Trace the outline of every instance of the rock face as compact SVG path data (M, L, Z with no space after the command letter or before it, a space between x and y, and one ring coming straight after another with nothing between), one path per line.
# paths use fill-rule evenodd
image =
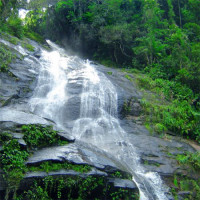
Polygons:
M62 162L67 161L71 163L78 164L86 164L108 172L116 171L119 167L118 168L117 163L114 163L109 157L105 155L105 152L96 149L96 147L88 146L85 143L84 145L79 143L74 143L64 146L47 148L37 151L28 159L27 164L28 165L35 165L42 162L47 161Z
M13 122L19 124L47 124L45 125L51 124L48 121L43 118L30 113L25 113L27 112L19 111L11 108L3 107L5 108L1 108L0 113L0 121L3 122Z
M106 66L100 65L93 65L96 69L104 73L106 77L110 80L117 90L118 100L118 114L119 118L123 118L123 111L124 103L129 102L131 99L131 113L136 114L135 111L140 113L141 109L139 104L133 104L136 103L142 98L142 94L137 88L134 82L133 82L129 80L125 77L124 73L119 70L105 67ZM134 81L134 77L132 77L133 79ZM134 101L135 99L135 103Z
M19 103L19 104L23 102L29 97L32 95L32 91L33 91L35 87L39 64L38 63L34 56L32 56L33 53L28 51L28 50L21 48L23 47L13 45L6 41L0 39L0 43L8 44L15 54L16 58L14 62L9 65L9 73L0 73L0 105L3 106ZM36 43L29 41L31 43L35 46L35 50L39 49L39 47Z
M96 69L101 72L110 80L117 90L118 99L118 115L121 127L128 133L128 140L136 149L141 158L141 162L145 169L158 173L163 176L171 176L176 172L180 172L180 168L173 156L180 154L186 151L194 152L194 149L188 145L174 139L170 140L166 140L151 136L148 130L142 125L142 121L138 121L137 118L141 113L140 101L143 95L138 90L134 82L127 79L120 70L107 68L101 65L93 64ZM7 73L0 72L0 132L8 132L12 134L13 138L17 139L21 146L26 149L26 144L23 139L23 135L20 133L19 126L26 124L34 124L55 125L54 122L34 114L29 111L27 102L32 95L37 82L39 64L38 60L41 56L38 44L31 42L35 47L35 51L31 52L24 50L18 53L15 62L11 64L9 70L12 76ZM43 178L47 176L75 176L86 177L90 175L105 177L114 172L121 169L120 163L113 159L103 151L94 146L77 141L68 132L59 132L60 137L73 143L68 145L51 147L37 150L33 154L27 161L27 166L33 165L34 166L46 161L61 162L68 162L80 165L86 164L93 167L92 171L82 174L68 170L61 170L54 172L36 172L26 174L24 179L21 184L21 190L31 183L35 178ZM67 91L69 97L68 101L60 112L70 121L65 123L67 128L72 129L72 125L71 121L78 119L80 115L80 107L82 87L83 81L80 77L77 81L69 77ZM133 181L129 180L109 177L106 182L113 184L114 187L123 188L127 188L136 190L136 186ZM5 191L6 184L3 180L2 171L0 171L0 191ZM185 196L188 194L180 193L179 196ZM0 143L0 151L2 147Z

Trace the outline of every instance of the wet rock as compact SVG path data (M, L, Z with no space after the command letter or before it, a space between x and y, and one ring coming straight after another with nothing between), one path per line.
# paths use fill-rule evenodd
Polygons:
M138 134L131 133L129 136L129 142L137 148L137 153L140 155L141 159L145 160L150 161L150 163L146 162L147 163L143 162L143 166L146 170L151 171L157 172L162 176L171 176L178 171L180 167L178 163L174 157L169 155L178 148L179 149L179 153L186 151L194 152L194 149L188 145L178 141L172 140L170 141L159 138L152 136L146 131L142 132L142 131ZM131 125L131 123L128 124ZM149 156L152 155L154 156Z
M66 170L62 169L62 170L50 172L46 173L47 172L28 172L25 176L24 178L27 179L39 178L43 178L47 176L77 176L85 178L88 176L92 176L90 175L97 176L108 176L108 174L104 172L94 169L93 169L89 172L85 173L77 172L73 170Z
M144 126L137 124L136 123L132 118L126 118L124 119L119 121L121 126L126 132L130 134L134 134L133 137L135 137L135 135L140 135L142 134L149 135L149 132Z
M4 106L6 106L10 104L14 101L15 101L20 98L17 94L15 94L13 95L3 102L5 103L2 104L2 108Z
M130 110L129 114L135 116L139 116L141 113L142 109L140 104L136 102L132 101L131 100L130 106Z
M22 139L18 139L18 142L20 146L25 147L27 146L26 142Z
M79 145L75 144L68 144L70 145L56 147L46 148L37 151L28 159L27 164L30 165L36 165L42 162L47 161L61 162L66 161L76 164L87 164L95 167L99 169L111 172L114 171L118 168L114 162L113 162L108 158L104 155L102 155L98 152L95 152L95 149L91 150L84 147L83 146L79 147Z
M186 198L190 195L191 195L193 194L189 191L182 191L178 192L178 197L181 199L185 199Z
M164 164L164 163L160 161L155 159L154 157L154 159L148 158L144 158L146 159L142 158L141 161L143 163L146 165L151 165L159 167L159 166Z
M75 97L71 97L64 106L62 110L62 115L66 122L66 120L72 121L78 119L80 115L80 110L81 98L78 96L73 96Z
M34 57L39 58L41 57L41 51L40 50L36 51L33 55Z
M90 172L86 173L82 173L71 170L61 170L47 173L45 172L28 172L25 176L23 180L21 181L19 189L24 190L28 189L33 185L34 181L38 179L42 179L48 176L50 176L55 177L55 178L60 176L65 177L78 177L85 178L92 175L93 176L101 176L106 177L107 175L107 173L94 169L93 168Z
M65 132L58 132L57 135L59 135L61 138L62 139L66 141L73 142L75 141L75 138L74 137L69 135L69 133Z
M137 189L137 187L135 183L133 181L125 179L114 178L110 178L109 181L109 182L114 184L115 187L126 188L135 189L133 190Z
M95 68L99 71L103 72L106 77L110 80L115 87L117 91L118 97L118 113L120 118L123 118L122 110L123 110L124 103L128 101L127 100L131 99L131 98L139 100L142 98L142 94L137 88L134 82L129 80L126 77L125 79L125 74L119 70L115 69L109 68L109 72L113 73L111 74L113 75L108 75L107 72L108 72L108 68L104 66L100 65L94 65ZM134 77L133 78L134 80Z
M24 50L24 55L23 57L21 53L16 53L18 51L14 51L14 55L15 54L17 55L15 61L10 64L8 68L9 71L4 73L0 72L0 107L3 106L11 105L24 101L25 103L26 99L27 98L31 96L32 92L35 87L36 80L38 72L39 66L37 59L33 60L33 58L28 51ZM10 44L14 48L19 51L23 49L19 47L19 48L14 45ZM39 48L37 44L36 50L38 48Z
M15 131L15 129L17 125L18 124L13 122L7 121L9 122L4 122L0 121L0 130L2 131L6 130L10 130Z
M25 113L27 112L20 111L13 109L7 108L9 107L5 107L0 110L0 122L11 122L19 124L42 124L49 125L50 123L43 118L30 113Z
M67 94L72 95L77 95L81 94L83 86L83 80L82 78L80 79L69 79L68 82L66 90L67 88Z
M12 135L14 139L22 139L24 135L21 133L13 133L12 131L11 135Z

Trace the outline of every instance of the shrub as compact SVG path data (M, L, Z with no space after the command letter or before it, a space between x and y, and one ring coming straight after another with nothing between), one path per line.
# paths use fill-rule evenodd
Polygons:
M57 144L62 144L63 142L57 134L57 131L54 131L52 127L52 126L33 125L32 125L25 125L21 127L24 134L24 139L28 146L31 148L50 146ZM67 143L66 141L65 143Z
M18 17L14 16L10 16L12 17L9 17L7 21L8 31L9 33L21 39L23 36L24 35L23 24L22 20Z
M186 153L185 155L177 155L176 159L178 160L180 164L187 165L193 168L194 170L199 171L200 171L200 152L192 153L188 153L190 152Z
M44 38L40 35L39 34L34 32L30 32L29 30L25 29L25 33L24 33L27 38L31 38L30 39L42 44L43 43L45 42Z
M5 199L9 199L8 198L10 192L14 192L14 196L13 199L15 198L15 194L19 184L23 177L26 170L25 161L28 157L29 154L25 151L21 149L17 141L18 140L11 139L13 140L6 141L4 142L3 147L3 151L0 158L0 163L2 167L2 168L5 173L4 177L7 182L7 189ZM7 139L9 138L5 138L3 139Z
M8 71L8 67L9 65L15 57L15 56L6 45L0 43L1 44L0 47L0 72L6 72Z

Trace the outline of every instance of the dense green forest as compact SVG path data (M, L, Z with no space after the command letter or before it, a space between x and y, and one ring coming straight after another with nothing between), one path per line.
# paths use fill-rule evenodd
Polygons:
M164 102L159 103L143 101L142 102L146 116L146 126L152 128L158 132L171 131L183 136L194 139L200 142L200 36L200 0L67 0L63 1L49 0L36 0L32 1L28 4L22 0L0 0L0 31L7 32L20 38L27 37L42 42L42 37L50 39L70 48L84 56L97 61L105 65L122 68L131 73L142 73L142 75L138 75L138 82L141 87L159 95ZM19 18L18 13L19 8L25 8L30 10L27 15L24 21ZM149 112L153 112L153 117L148 118Z

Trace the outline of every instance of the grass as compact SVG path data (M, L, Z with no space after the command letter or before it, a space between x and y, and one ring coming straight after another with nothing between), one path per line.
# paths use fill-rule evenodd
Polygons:
M126 74L125 77L127 79L130 81L134 81L133 80L130 76L131 75Z
M22 42L22 47L26 48L27 50L33 52L35 48L36 47L34 47L30 44L26 42Z
M28 31L27 29L25 32L25 36L30 39L35 41L41 44L44 44L45 43L45 39L40 35L37 33Z
M28 170L27 165L26 167L25 162L28 158L32 149L37 148L54 145L60 145L67 144L67 142L62 140L57 134L58 133L52 129L54 128L50 126L34 125L22 125L22 131L25 137L23 138L28 145L29 148L25 149L19 145L18 141L13 138L11 134L5 132L0 134L0 144L3 145L3 149L0 153L0 165L4 172L4 177L7 183L7 188L5 198L6 200L10 198L9 195L13 194L13 199L16 199L16 193L21 180L23 179L24 175ZM67 163L63 165L59 164L55 165L51 163L44 163L38 168L45 171L59 169L63 167L68 168L82 172L89 170L89 166L78 166Z

